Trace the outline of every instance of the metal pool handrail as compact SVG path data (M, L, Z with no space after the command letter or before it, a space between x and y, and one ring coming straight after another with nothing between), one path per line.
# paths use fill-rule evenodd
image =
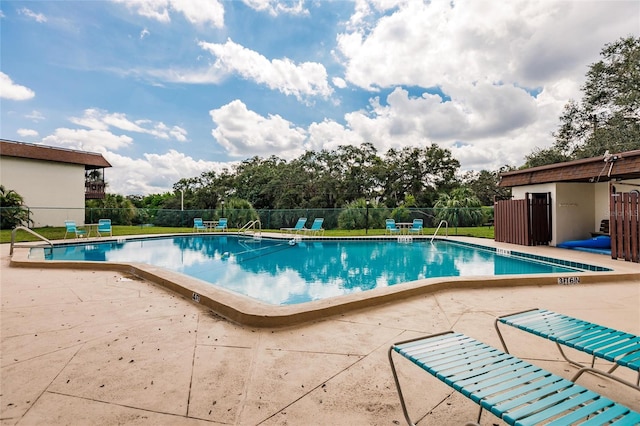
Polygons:
M256 223L258 226L259 232L261 235L261 223L259 219L258 219L251 221L246 224L241 228L238 230L238 234L239 234L250 231L248 230L252 228L255 234L256 228Z
M445 232L447 233L444 235L448 237L448 222L445 220L441 220L430 241L432 243L434 239L441 227L444 222L445 226Z
M26 227L22 226L18 226L12 230L11 236L10 255L12 255L14 247L32 247L29 245L19 245L15 243L15 237L18 230L24 230L40 239L49 244L50 248L53 249L53 243L49 240L41 235L30 229Z

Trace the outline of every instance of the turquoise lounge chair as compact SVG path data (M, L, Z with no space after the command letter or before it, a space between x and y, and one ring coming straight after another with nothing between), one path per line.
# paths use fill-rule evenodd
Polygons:
M221 218L218 220L218 224L214 227L214 231L221 231L225 232L228 230L227 223L227 218Z
M531 425L546 424L561 425L578 424L601 425L615 419L619 424L634 425L640 423L640 414L627 407L603 397L599 394L576 384L575 379L582 373L581 369L572 380L568 380L460 333L451 331L397 343L389 347L388 356L404 415L410 425L414 424L409 415L392 355L397 354L405 358L479 405L481 409L477 420L479 424L483 408L510 425ZM422 398L422 394L414 394L415 400ZM421 389L420 393L428 392L428 389Z
M324 233L324 229L322 227L324 219L325 218L316 218L313 223L310 229L303 228L303 231L311 233L312 235L315 234Z
M401 229L397 227L394 219L386 219L386 226L385 233L394 234L399 234Z
M635 389L640 391L640 336L635 335L543 309L535 309L514 313L496 318L494 325L504 349L508 353L508 349L498 326L500 324L508 325L555 342L561 354L566 361L584 370L619 381ZM592 355L592 360L589 366L568 358L561 346L563 346ZM632 383L610 374L620 366L628 368L637 373L636 382ZM608 371L594 368L596 357L614 363Z
M205 231L206 229L205 224L204 226L203 219L201 218L194 218L194 231L198 232L199 231Z
M408 229L409 233L422 234L423 234L423 219L414 219L413 222L412 227Z
M304 225L306 224L307 218L299 218L294 228L281 228L281 231L295 232L296 233L300 232L304 230Z
M97 229L97 235L101 237L104 233L106 236L107 232L111 237L112 235L112 231L111 220L109 219L99 219Z
M76 223L73 221L65 221L65 225L66 229L64 238L66 239L67 235L68 234L72 234L76 237L74 238L82 237L86 235L86 231L82 229L78 229Z

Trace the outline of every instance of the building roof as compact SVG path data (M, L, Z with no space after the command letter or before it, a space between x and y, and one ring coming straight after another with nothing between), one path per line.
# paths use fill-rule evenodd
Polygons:
M605 182L611 180L623 180L640 178L640 149L616 154L608 154L601 156L519 170L502 173L499 186L504 187L511 187L556 182Z
M84 165L86 169L94 169L98 168L113 167L101 154L67 149L27 143L5 140L0 139L0 156L15 157L56 162Z

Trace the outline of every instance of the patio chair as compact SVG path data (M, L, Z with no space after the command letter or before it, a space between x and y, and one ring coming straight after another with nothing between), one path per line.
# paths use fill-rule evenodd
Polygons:
M227 218L220 218L218 221L217 225L214 227L214 231L220 231L225 232L228 230L227 223Z
M112 229L111 220L109 219L99 219L97 228L97 232L98 236L102 237L103 235L101 234L109 234L109 236L112 236Z
M393 234L397 233L398 235L400 232L400 228L397 227L394 219L386 219L386 224L385 233Z
M193 228L195 232L204 231L206 230L206 226L204 225L203 220L202 218L194 218L194 228Z
M502 323L555 342L561 354L566 361L584 370L618 381L640 391L640 336L635 335L543 309L538 308L506 315L496 318L494 325L505 352L509 352L504 339L498 325ZM592 355L590 366L581 363L571 359L564 352L561 345ZM635 384L610 374L620 366L628 368L637 373ZM596 357L614 363L608 371L594 368Z
M293 228L280 228L281 231L286 231L294 233L297 233L303 231L304 227L305 223L306 225L307 218L302 217L304 218L299 218L296 224Z
M408 229L409 233L418 234L423 234L423 219L414 219L413 222L412 226Z
M607 425L613 418L621 424L637 424L640 420L640 414L627 407L603 397L599 394L576 384L574 379L568 380L460 333L446 332L396 343L389 348L388 356L403 412L408 423L414 425L409 415L392 354L398 354L478 404L480 408L477 424L484 408L510 425L525 425L548 424L558 425L579 424ZM414 394L416 400L423 398L422 394ZM421 393L428 391L422 388Z
M67 235L68 234L72 234L76 237L74 238L82 237L86 235L86 230L80 229L79 230L75 222L76 221L65 221L65 227L66 227L64 239L66 239Z
M302 229L305 233L308 232L313 235L316 235L320 233L324 233L324 229L322 227L324 219L325 218L316 218L312 224L311 228L307 229L305 228Z

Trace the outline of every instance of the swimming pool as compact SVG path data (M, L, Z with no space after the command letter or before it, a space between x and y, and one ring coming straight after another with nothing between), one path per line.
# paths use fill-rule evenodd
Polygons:
M62 245L45 252L46 260L145 263L183 274L272 305L293 305L361 292L429 278L449 277L579 273L595 267L535 256L483 247L477 245L424 239L403 243L395 239L338 240L326 239L293 241L267 238L256 239L232 235L190 235L159 238L149 238Z

